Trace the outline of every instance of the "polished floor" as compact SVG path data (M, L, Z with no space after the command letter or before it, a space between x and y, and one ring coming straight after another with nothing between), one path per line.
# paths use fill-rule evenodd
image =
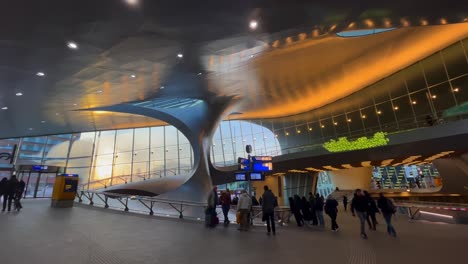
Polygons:
M468 226L423 222L413 222L408 220L406 216L398 216L395 226L400 236L391 239L384 231L384 225L379 225L377 231L369 232L369 240L362 240L359 236L357 219L353 218L347 213L340 213L338 219L341 228L339 232L309 227L300 228L292 226L278 228L278 236L267 236L263 226L256 226L249 232L238 232L234 224L227 228L220 226L214 229L205 229L202 221L192 221L148 216L90 207L86 205L80 205L70 209L53 209L49 207L50 200L25 200L23 212L0 213L0 264L33 263L64 263L68 264L81 263L99 264L130 263L201 263L206 264L253 263L284 264L307 263L354 263L358 264L387 263L465 263L468 240Z

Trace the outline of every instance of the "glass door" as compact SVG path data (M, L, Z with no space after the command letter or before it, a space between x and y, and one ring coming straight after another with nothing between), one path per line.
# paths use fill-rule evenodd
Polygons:
M36 198L50 198L52 197L53 185L54 185L56 173L40 173L39 181L38 182L37 187Z
M38 184L39 177L39 173L35 172L31 172L27 173L24 173L23 172L22 177L26 184L24 195L25 198L34 198L36 194L37 182Z

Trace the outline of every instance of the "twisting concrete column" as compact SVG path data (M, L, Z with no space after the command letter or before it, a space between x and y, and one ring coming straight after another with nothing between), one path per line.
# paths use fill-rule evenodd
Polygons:
M219 97L209 102L203 101L191 107L181 108L154 109L128 104L124 104L97 108L92 110L101 111L109 111L141 115L156 118L171 124L183 133L189 141L193 149L194 155L194 165L193 170L186 181L175 189L173 189L181 177L167 177L167 179L161 179L149 180L117 186L109 187L107 191L152 195L158 195L162 198L203 202L212 187L209 166L209 157L211 142L211 138L225 110L227 110L233 98Z

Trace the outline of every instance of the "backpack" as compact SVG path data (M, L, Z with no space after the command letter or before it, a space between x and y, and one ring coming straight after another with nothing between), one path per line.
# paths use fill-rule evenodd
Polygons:
M392 201L390 199L386 198L387 207L389 212L394 213L396 213L396 208Z

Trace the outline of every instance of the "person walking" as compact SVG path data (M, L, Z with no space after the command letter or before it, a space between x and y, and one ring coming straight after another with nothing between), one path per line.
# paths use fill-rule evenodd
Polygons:
M17 186L15 194L15 210L19 211L23 208L21 202L20 202L24 192L25 188L25 182L22 180L20 180Z
M214 186L212 190L209 194L208 196L207 203L208 204L207 209L205 224L209 227L214 227L217 225L216 220L217 215L216 211L216 207L218 204L217 186Z
M230 222L228 217L229 209L230 211L231 199L231 195L229 189L228 189L224 192L223 192L220 198L222 209L222 210L224 217L224 225L227 226Z
M8 202L8 211L11 211L11 207L12 201L14 198L18 182L15 175L13 175L6 183L6 187L3 196L4 197L3 204L2 212L5 211Z
M316 194L315 201L315 207L316 213L318 220L320 228L325 226L324 216L323 218L323 212L324 202L322 198L322 197L319 196L319 194Z
M363 239L367 239L367 235L365 231L365 222L367 217L368 207L368 201L361 190L362 189L356 189L355 194L355 196L352 201L351 205L351 209L353 217L357 215L360 221L360 234Z
M5 196L3 195L5 194L7 185L6 186L7 182L7 178L5 176L0 182L0 199ZM3 199L5 199L4 197Z
M305 223L310 223L311 220L310 205L306 198L303 196L301 200L301 210L304 220Z
M315 206L315 198L311 191L310 193L309 191L309 202L311 215L311 219L312 223L311 224L315 226L319 224L318 223Z
M368 202L368 208L367 215L366 219L370 230L376 230L376 226L378 223L376 217L376 213L378 213L379 212L376 204L374 200L367 191L363 191L364 195Z
M387 233L392 236L396 238L396 232L391 222L393 214L397 211L393 203L390 199L386 198L383 193L380 193L380 196L377 202L378 206L378 207L381 211L384 219L385 219L387 226Z
M331 219L331 227L332 231L338 231L339 228L337 222L336 222L338 210L338 203L333 197L329 196L328 197L325 203L325 212Z
M267 185L265 185L264 188L264 193L261 198L262 200L262 206L263 220L264 218L267 224L267 234L270 235L271 230L274 236L276 233L275 224L274 209L276 206L277 201L274 195Z
M240 214L240 226L237 230L244 231L248 231L249 227L249 221L248 216L252 206L252 198L248 196L247 191L243 190L240 196L237 208L237 210Z
M344 196L343 197L343 204L345 212L347 211L348 199L346 195Z
M303 224L303 221L302 216L299 211L299 209L297 206L297 205L292 197L289 197L289 204L291 213L294 215L297 224L300 228Z

